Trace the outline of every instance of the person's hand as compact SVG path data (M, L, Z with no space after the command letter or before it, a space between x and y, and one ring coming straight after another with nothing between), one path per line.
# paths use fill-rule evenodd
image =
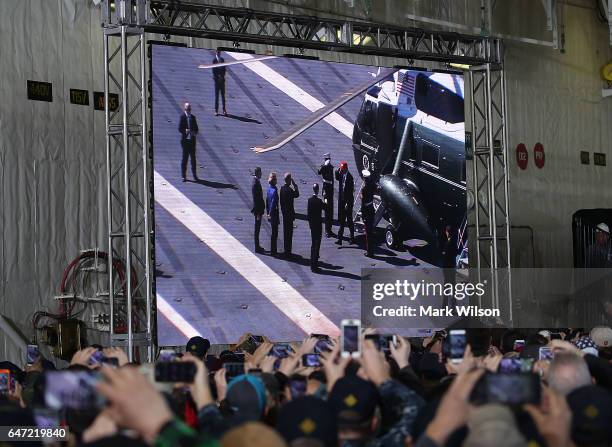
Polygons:
M221 368L215 372L214 377L215 384L217 393L217 400L220 401L224 400L226 395L227 389L227 385L226 372L225 368Z
M396 362L399 368L401 369L409 365L409 359L411 351L411 346L408 340L398 335L396 336L397 344L390 343L390 349L391 355Z
M198 410L209 404L214 402L209 385L208 378L208 371L204 363L198 358L187 352L179 361L184 362L193 362L196 366L196 373L193 380L193 383L187 384Z
M103 354L108 358L117 358L119 367L122 367L129 363L127 355L121 348L117 347L110 347L103 349Z
M43 372L42 360L42 356L39 355L37 359L31 364L26 365L24 369L26 373L31 372Z
M92 443L100 439L109 437L117 433L118 427L111 415L109 410L103 409L98 415L90 426L82 433L82 441L86 444Z
M276 357L269 355L271 356L267 356L260 362L260 366L259 366L263 373L273 373L274 371L274 365L276 361Z
M323 366L327 380L327 389L329 393L332 390L335 382L344 376L346 367L349 363L351 359L350 357L342 358L339 356L340 350L340 345L335 339L331 345L331 351L323 352L320 355L320 361Z
M79 365L84 366L91 369L91 365L89 364L89 360L92 354L97 351L97 348L89 347L84 349L77 351L73 356L70 362L70 365Z
M101 381L97 386L97 390L109 401L111 414L114 421L124 427L131 428L139 432L148 444L152 444L163 426L173 418L172 413L161 394L157 392L153 386L137 369L129 367L120 369L104 368L100 370L106 381Z
M452 384L440 403L434 418L427 428L425 434L432 440L439 445L445 445L447 439L454 431L464 425L467 421L470 408L469 397L476 383L484 372L484 369L478 369L468 372L462 372L454 379Z
M447 359L446 367L448 374L458 374L465 373L472 370L476 367L476 361L471 351L471 347L468 343L466 346L462 360L458 363L454 363Z
M300 359L302 355L314 352L314 349L318 341L318 339L314 337L307 337L297 351L300 357Z
M283 373L286 377L290 377L295 371L297 369L301 359L301 357L296 351L287 357L283 358L280 363L278 370L279 372Z
M22 395L23 389L22 384L15 380L14 383L14 387L8 391L8 399L13 402L17 403L21 408L26 408L26 405L23 399L23 393Z
M572 353L583 357L586 354L582 350L578 349L575 345L567 341L556 339L550 342L549 345L550 349L552 350L554 354L561 353Z
M550 361L546 360L537 360L534 364L532 369L534 373L539 374L542 379L546 380L548 376L548 372L550 368Z
M384 353L378 350L376 346L372 340L364 340L362 344L362 349L360 362L364 370L370 381L371 381L377 386L379 386L386 381L390 379L390 364L386 361Z
M544 397L547 404L539 407L532 404L528 404L523 407L526 412L529 413L543 438L546 440L548 445L552 445L560 447L571 446L570 432L572 415L565 397L555 392L549 388L544 388Z
M493 373L496 373L499 367L499 365L503 357L501 354L493 354L495 355L488 354L488 355L484 357L482 361L482 365L489 371Z

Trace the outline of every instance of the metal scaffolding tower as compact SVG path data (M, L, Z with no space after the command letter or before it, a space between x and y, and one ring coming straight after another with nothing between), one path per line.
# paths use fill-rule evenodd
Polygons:
M109 265L113 265L113 257L125 262L125 277L110 276L111 345L126 346L131 360L137 347L147 347L148 361L153 358L155 304L153 286L151 160L147 143L147 82L145 57L146 33L204 38L309 49L333 51L472 65L469 76L471 88L466 97L472 119L473 184L476 206L476 253L470 255L479 269L508 267L510 256L508 210L507 138L502 43L500 38L414 28L404 28L382 24L257 11L172 0L103 0L102 21L104 32L105 101L108 183L108 227ZM114 95L118 95L118 104L113 104Z
M475 260L479 278L482 269L490 269L490 276L494 282L492 288L494 305L499 306L500 286L498 273L504 269L509 274L510 260L510 238L507 155L508 137L506 118L506 89L504 72L501 66L486 64L470 68L469 74L471 101L471 128L472 176L474 200L475 245L476 253L470 253L470 258ZM511 297L510 292L507 288L501 295ZM509 288L509 276L504 283Z
M109 266L113 265L113 258L122 260L126 268L119 278L109 274L110 330L110 345L126 347L131 362L139 347L147 347L147 360L152 360L153 322L151 256L150 188L149 154L147 148L145 34L142 28L123 24L118 26L105 26L104 31L104 94L107 149L107 193Z

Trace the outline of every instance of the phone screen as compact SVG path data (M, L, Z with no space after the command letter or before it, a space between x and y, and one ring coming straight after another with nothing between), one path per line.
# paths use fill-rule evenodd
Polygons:
M308 354L304 354L302 358L302 363L304 367L319 367L321 366L319 354L314 353L310 353Z
M8 394L10 387L10 371L6 369L2 369L4 370L0 370L0 394Z
M287 358L292 350L291 347L287 344L279 343L273 345L270 351L269 355L272 355L278 358Z
M89 362L89 364L93 366L98 365L99 365L104 362L103 361L105 357L102 351L100 350L95 350L90 357Z
M513 347L513 351L517 352L521 352L523 349L525 345L525 340L515 340Z
M344 325L343 328L343 351L352 353L359 351L359 325Z
M498 372L503 373L507 374L514 373L520 373L522 370L522 363L521 359L515 358L505 358L500 361Z
M305 377L299 378L294 377L289 380L290 393L293 399L297 398L304 395L306 391L306 385L307 385Z
M97 383L101 380L101 376L96 371L50 371L45 374L45 389L44 393L46 406L51 409L59 410L65 408L73 409L98 408L104 404L104 399L96 390Z
M158 361L161 362L168 362L176 360L177 356L177 354L174 350L168 349L163 349L159 351Z
M461 359L464 354L466 346L466 337L465 330L451 330L450 333L450 359Z
M524 373L520 374L486 374L483 378L482 384L477 385L476 389L480 388L481 395L481 399L482 403L498 403L510 405L521 405L529 403L535 404L539 404L541 392L540 379L538 375L530 373Z
M34 363L38 360L40 354L39 353L39 349L37 345L27 345L27 355L26 362L29 366L30 365Z
M549 361L553 359L553 351L548 347L543 346L539 348L539 360L549 360Z
M155 379L157 382L192 383L197 369L196 365L191 362L159 362L155 364Z

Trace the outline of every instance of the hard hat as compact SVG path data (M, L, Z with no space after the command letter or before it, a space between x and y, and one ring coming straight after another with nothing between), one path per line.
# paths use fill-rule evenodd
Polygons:
M603 223L599 223L596 228L597 230L602 231L609 234L610 232L608 225L602 222Z

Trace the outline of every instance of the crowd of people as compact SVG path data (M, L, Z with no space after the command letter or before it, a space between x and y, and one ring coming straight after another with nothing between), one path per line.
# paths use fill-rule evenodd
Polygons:
M85 407L61 409L59 423L70 431L69 445L125 445L257 447L450 446L612 446L612 328L600 327L589 330L536 331L473 329L466 330L466 348L459 362L448 358L448 332L439 330L424 338L394 337L387 350L376 343L371 330L364 330L359 353L344 357L339 341L315 335L284 349L264 337L247 334L231 349L212 356L209 341L200 337L191 338L183 351L164 361L190 363L195 374L184 382L160 384L158 378L143 373L143 366L130 361L120 348L89 347L75 353L66 371L85 372L99 378L92 391L96 396ZM34 426L36 413L49 404L45 391L55 366L40 356L23 370L10 362L1 362L0 370L10 370L15 384L1 396L0 426ZM511 389L518 381L490 379L522 376L535 377L537 386L536 400L520 397L530 395L523 389ZM510 361L530 365L526 371L511 373L500 369ZM491 394L477 392L487 379L499 388ZM93 363L93 356L116 359L107 363ZM548 347L552 357L537 357Z

